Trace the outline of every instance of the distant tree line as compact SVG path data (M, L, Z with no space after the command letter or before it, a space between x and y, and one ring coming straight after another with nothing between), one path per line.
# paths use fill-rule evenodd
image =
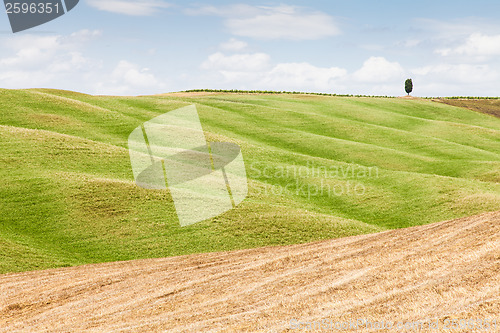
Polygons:
M369 95L336 94L322 93L308 92L286 91L257 90L241 90L233 89L229 90L219 89L193 89L191 90L181 91L186 93L197 92L210 92L219 93L260 94L278 94L311 95L323 96L340 97L354 97L377 98L396 98L393 96ZM487 99L496 100L500 99L500 97L484 97L462 96L454 96L450 97L421 97L424 99L434 99L438 98L447 99Z
M194 89L190 90L182 91L187 93L196 92L204 92L225 93L229 93L252 94L289 94L314 95L321 96L344 97L360 97L381 98L394 98L394 96L357 95L347 94L338 94L322 93L308 92L286 91L282 91L260 90L239 90L233 89L229 90L219 89Z
M488 99L492 100L496 100L500 99L500 97L482 97L464 96L454 96L450 97L441 97L444 99L465 99L472 100L476 99L480 100L483 99L488 100Z
M500 98L500 97L484 97L466 96L452 96L448 97L421 97L424 99L445 99L456 100L460 99L467 100L499 100Z

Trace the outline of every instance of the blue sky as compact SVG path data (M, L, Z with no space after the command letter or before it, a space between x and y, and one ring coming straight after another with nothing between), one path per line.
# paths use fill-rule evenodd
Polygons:
M202 88L229 89L293 90L315 92L390 95L396 96L404 94L404 80L411 77L414 81L416 96L499 96L500 68L500 1L279 1L206 1L202 2L145 0L80 0L80 4L69 13L53 21L22 33L12 34L6 13L0 13L0 87L7 88L47 87L73 90L93 94L138 95Z

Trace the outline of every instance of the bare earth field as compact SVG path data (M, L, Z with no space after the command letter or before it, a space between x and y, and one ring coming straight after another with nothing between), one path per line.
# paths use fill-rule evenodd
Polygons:
M237 331L291 331L290 320L298 319L305 330L307 321L354 321L361 319L376 321L413 322L430 318L444 324L446 319L500 319L500 211L473 217L423 226L309 244L187 256L163 259L102 264L35 272L17 273L0 276L0 332L31 331L56 331L60 332L91 331L147 332L166 331L180 332ZM360 325L358 332L372 331ZM472 332L472 328L454 331ZM425 327L418 332L431 331Z
M478 112L485 113L496 117L500 117L500 99L480 99L476 100L466 99L438 99L435 101L442 103L450 105L464 108Z

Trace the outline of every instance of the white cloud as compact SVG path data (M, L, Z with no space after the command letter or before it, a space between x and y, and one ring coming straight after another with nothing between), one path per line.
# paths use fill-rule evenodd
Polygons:
M490 36L479 33L474 33L467 38L463 44L453 48L449 48L439 49L435 52L443 56L458 55L462 55L482 58L496 56L500 55L500 35L494 35Z
M238 72L257 72L262 71L269 67L270 57L269 55L263 53L245 54L237 54L228 56L218 51L217 53L210 55L208 59L200 67L205 70L220 70Z
M95 67L94 64L97 64L97 62L86 58L81 52L74 51L68 52L65 56L65 61L51 63L49 67L48 66L48 71L56 73L63 73L72 72L83 69Z
M166 85L152 74L148 68L142 68L138 65L125 60L120 60L109 77L102 77L100 81L96 83L96 94L121 95L132 95L137 94L137 91L145 91L146 93L150 93L161 90L166 89Z
M212 81L222 82L229 85L236 85L240 88L251 89L292 90L315 91L331 91L338 86L337 81L345 77L348 71L336 67L328 68L317 67L308 63L281 63L274 65L271 64L271 59L269 55L262 53L226 55L220 52L212 55L201 65L201 68L214 74L217 78Z
M224 17L226 26L231 33L237 36L247 37L264 40L282 39L295 40L315 40L340 34L340 30L337 25L332 16L322 12L316 11L309 11L301 7L285 5L275 6L264 6L234 5L233 6L223 7L206 6L195 10L192 9L185 12L192 15L215 15Z
M48 49L53 49L59 47L60 41L61 36L39 36L28 34L24 35L17 35L6 39L3 47L14 50L19 50L27 48Z
M277 65L269 72L265 74L262 84L267 87L286 87L286 89L299 90L303 90L334 91L338 84L338 80L345 77L348 71L337 67L325 68L316 67L308 63L282 63Z
M413 48L417 46L422 43L422 41L417 39L410 39L405 41L401 44L405 47L409 48Z
M67 36L56 35L52 36L42 36L29 34L10 37L2 40L3 48L4 53L11 53L6 56L0 58L0 71L5 77L6 73L16 73L17 77L8 76L14 79L5 83L11 86L14 82L23 83L23 77L28 77L32 75L33 79L26 81L29 86L40 84L45 84L49 78L56 76L68 76L72 74L77 70L81 69L86 66L90 68L95 65L95 61L85 58L82 54L80 50L85 42L96 36L100 35L99 31L82 30ZM22 74L26 71L27 75Z
M416 68L411 71L413 73L418 76L424 77L428 81L443 83L447 82L451 84L461 83L466 84L475 84L485 82L498 80L499 77L497 71L493 70L489 65L453 64L440 64L438 65L433 65Z
M357 81L371 83L382 83L397 80L401 80L404 76L405 72L403 68L399 63L395 62L390 62L383 57L371 57L367 60L366 60L361 68L353 74L353 78Z
M59 36L44 36L22 35L17 38L10 38L6 40L4 44L7 50L11 50L15 53L8 57L0 59L0 66L16 67L17 66L37 68L38 67L53 57L58 50L62 48L61 42Z
M114 13L127 15L134 16L148 16L152 15L161 9L167 8L173 5L160 0L87 0L89 5L100 10Z
M231 38L229 41L225 42L220 45L221 49L228 51L241 51L247 48L248 47L248 43L245 42L234 38Z
M160 83L153 74L149 73L150 70L147 68L141 68L137 65L127 61L123 60L118 63L118 64L112 73L112 76L115 81L125 83L129 85L132 85L144 87L151 87L156 86Z
M125 60L119 61L112 71L106 69L101 60L88 57L85 53L87 43L101 35L100 31L81 30L65 36L61 35L48 36L25 34L0 39L1 48L0 59L0 80L5 88L49 87L105 94L117 93L130 94L159 92L167 86L146 69Z
M0 80L3 84L2 83L2 87L7 88L28 88L43 87L53 81L54 75L38 71L39 72L34 72L19 70L11 69L13 70L4 70L0 71Z
M453 64L441 63L443 64L431 65L415 68L410 71L414 81L415 86L420 94L424 96L498 96L498 92L495 84L500 78L500 74L493 66L486 64Z
M198 16L205 15L227 17L250 17L258 15L262 12L263 7L259 6L255 6L244 4L233 4L235 5L222 6L218 7L211 5L204 6L193 8L188 8L184 11L187 15Z
M70 34L70 38L74 41L79 42L86 42L98 37L102 36L102 31L98 30L94 30L84 29Z
M500 27L497 22L488 20L483 18L473 17L463 17L453 20L446 20L424 19L422 18L414 20L417 27L430 36L435 39L452 41L465 38L475 33L488 31L490 33L496 34L500 33Z

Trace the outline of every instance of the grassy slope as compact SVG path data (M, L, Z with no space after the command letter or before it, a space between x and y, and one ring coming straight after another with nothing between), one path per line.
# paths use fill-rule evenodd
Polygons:
M16 91L0 90L0 175L3 181L0 190L0 272L18 271L88 263L175 255L304 242L422 224L498 209L500 197L500 120L470 111L428 101L277 95L171 95L151 97L95 97L71 92L44 90ZM213 141L232 141L241 145L246 162L250 188L249 197L238 208L212 220L184 228L179 227L172 201L168 192L143 190L134 185L127 149L127 139L130 132L142 123L158 115L189 104L197 105L207 137ZM265 166L272 173L291 166L320 168L379 167L378 177L333 177L323 180L323 186L347 186L347 182L362 184L367 189L364 195L318 195L311 197L304 193L281 193L280 186L297 183L295 176L265 178L261 173ZM320 177L299 178L300 184L319 185Z

